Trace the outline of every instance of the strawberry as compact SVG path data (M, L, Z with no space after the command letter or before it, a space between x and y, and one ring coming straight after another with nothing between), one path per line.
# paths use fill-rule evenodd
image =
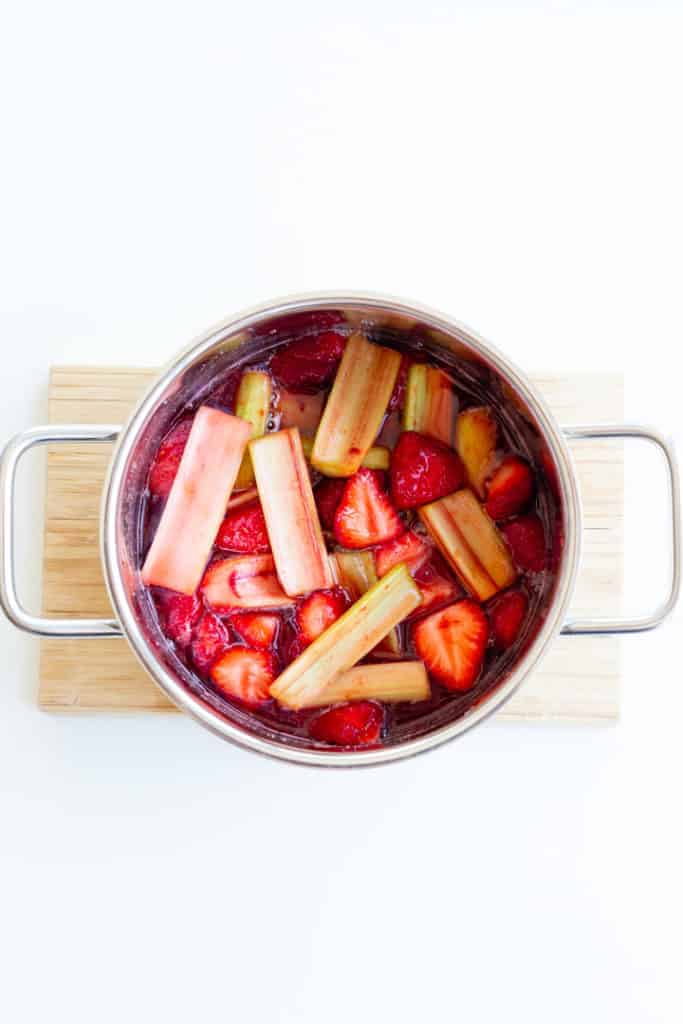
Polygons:
M163 628L166 636L181 647L187 647L192 639L192 632L201 615L202 607L200 599L195 595L189 596L171 591L160 591L157 595L156 602Z
M403 530L403 524L388 496L382 488L382 476L379 471L362 468L348 479L335 515L334 526L334 534L338 543L347 548L356 549L379 544L397 537Z
M535 515L531 514L518 517L503 525L501 529L510 549L514 560L518 567L523 570L537 572L543 571L546 567L547 561L547 547L544 529L541 520Z
M491 477L488 486L486 509L489 515L496 520L506 519L520 512L530 499L534 488L534 479L528 463L516 455L509 455L504 458Z
M466 691L474 685L481 669L489 634L488 621L481 607L471 599L464 599L439 610L419 621L414 628L413 637L417 651L434 677L449 689L457 691Z
M303 337L277 350L271 359L270 368L273 375L282 386L290 390L301 391L319 388L331 380L343 353L346 341L344 336L333 331L326 331L313 337Z
M428 564L416 572L416 580L422 596L422 601L411 617L422 615L437 608L449 603L462 596L463 591L456 581L447 573L440 572L432 563Z
M240 507L228 514L222 523L215 541L215 546L220 549L252 554L262 554L270 552L270 546L265 519L260 503L256 502L244 507Z
M270 649L276 641L280 623L280 617L274 613L258 612L241 612L233 615L230 621L235 630L242 639L252 647L259 649Z
M412 575L429 559L432 549L430 543L422 536L409 529L395 539L380 546L375 552L375 563L378 577L384 576L393 566L402 562L406 564Z
M525 593L519 590L509 590L500 595L488 606L488 610L492 633L497 647L504 650L511 646L515 641L528 611L528 599Z
M192 419L184 419L177 424L166 436L159 447L150 471L148 486L151 494L157 497L164 498L168 496L177 472L189 435L192 425Z
M210 671L211 679L218 690L225 696L238 699L249 706L258 706L270 699L269 688L276 676L274 659L270 653L239 646L235 646L226 650L214 663Z
M194 637L191 647L192 660L200 672L207 675L212 665L228 646L228 631L220 619L210 612L206 612L195 629Z
M329 531L333 530L336 511L347 483L346 479L338 478L325 478L314 488L314 494L322 526Z
M380 740L384 715L381 706L371 701L360 701L334 707L313 719L309 728L310 735L317 741L337 746L352 747L364 746L376 743Z
M316 591L307 596L297 607L295 617L302 645L307 646L343 614L348 604L341 589Z
M393 453L391 463L391 492L397 509L409 509L434 501L451 493L463 485L464 469L461 459L451 448L439 441L412 431L404 431Z

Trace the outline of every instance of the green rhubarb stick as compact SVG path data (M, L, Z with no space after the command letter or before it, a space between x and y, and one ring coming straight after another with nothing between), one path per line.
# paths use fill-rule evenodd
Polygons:
M330 557L334 562L339 583L349 594L352 600L356 601L372 587L378 580L375 557L374 553L368 549L357 551L338 551ZM401 654L401 644L398 630L394 627L387 633L378 646L395 654Z
M259 371L247 371L242 376L236 398L235 415L251 424L252 430L251 439L262 436L265 432L269 414L272 390L271 379L267 373ZM238 490L250 487L254 481L254 474L250 455L248 451L244 455L235 486Z
M416 702L430 699L430 684L423 661L395 661L381 664L365 664L356 666L341 674L324 688L318 695L310 698L304 707L320 707L325 705L349 701L373 699L387 703L408 702Z
M452 381L448 374L437 368L422 364L416 364L410 367L407 380L403 419L403 429L418 432L432 437L449 445L453 444L457 406L457 401Z
M391 451L386 447L377 445L370 448L362 461L362 466L366 468L389 471L390 465ZM313 449L313 439L309 437L301 436L302 445L306 458L310 460Z

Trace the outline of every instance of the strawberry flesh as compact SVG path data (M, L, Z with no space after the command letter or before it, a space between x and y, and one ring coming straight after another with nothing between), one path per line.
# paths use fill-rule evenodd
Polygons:
M325 478L314 488L314 494L322 526L329 531L333 531L336 512L346 485L347 480L338 478Z
M269 689L276 676L275 663L272 655L268 652L239 646L234 646L225 651L211 667L210 675L215 686L224 696L237 699L250 706L257 706L264 703L270 699Z
M517 456L512 455L505 457L489 480L486 508L489 515L495 520L501 520L506 519L519 513L529 501L533 493L534 487L534 479L530 468L527 462Z
M347 548L358 549L379 544L397 537L404 529L403 524L389 497L382 487L383 475L378 471L361 467L347 482L335 515L334 526L334 535L338 543Z
M417 651L434 677L449 689L456 691L466 691L474 685L480 672L488 640L489 630L487 618L479 605L470 599L464 599L439 610L419 621L414 628L413 637Z
M233 615L230 620L231 624L240 637L253 648L260 649L269 649L276 643L280 622L280 617L274 613L258 612L240 612Z
M395 505L399 510L411 509L446 496L461 487L464 481L464 467L458 454L440 441L412 431L404 431L391 457L391 490Z
M148 487L152 495L161 498L166 498L169 494L183 455L192 425L192 419L185 419L178 423L162 441L150 471Z
M166 635L180 647L186 647L190 644L194 627L200 619L202 608L201 602L197 595L189 596L171 591L160 591L156 598L156 604Z
M415 572L415 578L422 596L422 601L411 617L417 617L450 603L464 595L462 589L447 570L441 572L431 561Z
M347 607L347 602L343 592L339 589L313 592L298 605L295 615L296 622L302 646L307 646L329 627L343 614Z
M222 621L212 613L206 612L196 627L191 647L192 660L200 672L206 676L209 672L212 665L228 646L229 641L228 632Z
M334 707L313 719L309 728L310 735L319 742L342 747L358 747L377 743L381 737L384 715L381 705L370 701L361 701Z
M501 529L517 566L523 571L540 572L546 568L547 562L547 547L544 528L542 523L538 516L532 514L518 517L503 525Z
M270 552L270 546L265 519L260 503L256 502L245 507L241 507L228 514L221 525L214 545L221 550L232 551L248 554L262 554Z
M422 536L409 529L394 540L380 546L375 552L375 561L378 578L384 576L392 568L401 562L405 563L412 575L421 568L430 557L432 550L431 544Z
M326 331L316 336L301 338L276 351L271 359L270 368L273 375L280 384L289 390L315 390L328 383L333 377L344 350L346 340L344 336L333 331Z
M514 643L518 636L528 610L528 599L525 593L519 590L505 591L488 606L488 610L492 633L496 646L502 650L509 648Z

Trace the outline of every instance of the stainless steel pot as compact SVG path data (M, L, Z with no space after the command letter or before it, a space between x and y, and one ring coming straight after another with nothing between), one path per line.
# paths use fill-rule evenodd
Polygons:
M0 601L8 618L20 628L40 636L71 638L125 637L144 667L169 698L218 735L263 754L311 765L357 766L375 764L417 754L458 736L498 709L507 701L558 635L631 633L656 628L671 611L679 596L681 563L679 482L673 448L656 431L637 426L608 425L561 428L526 376L491 345L455 320L434 311L384 296L350 293L295 296L251 309L220 324L195 341L162 372L125 425L36 427L17 436L6 445L0 465ZM338 752L293 743L254 722L246 713L229 719L191 687L140 604L138 581L141 494L156 446L182 407L209 389L217 374L246 361L277 343L276 318L325 308L340 310L352 321L364 321L375 330L419 333L431 348L446 358L456 356L501 377L508 394L544 442L556 472L561 501L565 542L554 587L541 629L504 681L461 717L426 733L377 750ZM579 564L581 537L581 510L576 474L566 442L592 438L641 439L653 443L664 455L670 486L672 526L672 558L670 590L659 608L644 618L565 621ZM101 558L115 618L75 620L41 617L32 614L21 605L15 586L13 494L17 464L24 453L37 444L104 442L116 443L101 506Z

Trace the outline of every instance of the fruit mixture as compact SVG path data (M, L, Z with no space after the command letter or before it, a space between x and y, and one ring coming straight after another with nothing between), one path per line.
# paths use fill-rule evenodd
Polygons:
M181 663L192 687L224 714L241 723L258 721L269 733L299 744L341 749L374 747L415 736L459 716L499 684L536 633L551 591L561 543L560 516L551 463L539 437L498 377L461 359L434 354L417 338L348 323L340 312L326 311L290 317L263 359L220 376L200 406L187 409L162 440L151 467L144 501L142 579L168 646L168 655Z

